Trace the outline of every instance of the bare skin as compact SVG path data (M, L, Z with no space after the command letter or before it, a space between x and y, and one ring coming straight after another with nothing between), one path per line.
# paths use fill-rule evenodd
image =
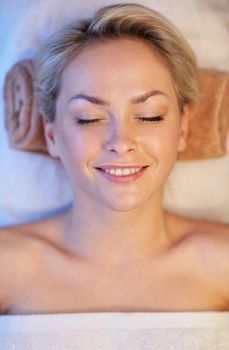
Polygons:
M177 152L185 150L187 134L187 105L180 111L171 75L167 67L149 45L137 40L118 40L89 46L74 58L63 71L60 91L56 103L56 117L54 122L45 124L45 133L50 155L61 159L71 181L73 193L73 207L59 215L40 221L3 229L0 235L0 274L1 278L0 299L2 312L16 313L119 311L184 311L229 310L229 225L189 219L164 211L162 203L164 185L177 159ZM124 184L109 180L97 169L106 166L147 168L141 176ZM93 121L90 125L84 122Z
M99 264L85 260L66 249L63 245L60 228L67 212L57 215L44 220L11 227L0 230L1 250L1 313L18 314L68 312L147 311L229 311L229 295L225 295L225 291L218 282L221 276L228 283L229 225L199 220L195 220L166 212L167 225L171 241L170 247L157 254L133 263L113 267ZM215 258L219 256L222 258L218 263L219 269L217 270ZM220 271L221 275L215 275Z

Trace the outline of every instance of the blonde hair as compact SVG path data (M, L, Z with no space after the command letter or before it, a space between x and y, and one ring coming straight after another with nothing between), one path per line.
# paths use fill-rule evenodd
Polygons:
M72 23L64 27L49 38L47 42L39 49L35 58L36 78L35 84L40 112L51 122L55 120L55 104L60 88L61 75L67 63L85 47L92 43L123 38L138 38L144 40L152 45L152 49L157 51L166 64L173 80L179 106L182 111L184 104L193 105L197 102L198 96L197 71L197 65L194 53L182 34L177 30L171 22L158 12L141 5L135 4L124 4L122 3L101 8L91 19Z

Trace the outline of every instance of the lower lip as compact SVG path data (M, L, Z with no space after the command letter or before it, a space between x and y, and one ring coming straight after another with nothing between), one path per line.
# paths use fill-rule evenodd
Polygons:
M144 167L138 172L137 173L124 176L120 176L114 175L109 174L109 173L97 168L96 170L97 170L106 178L111 181L121 183L127 183L135 180L141 176L143 174L147 167Z

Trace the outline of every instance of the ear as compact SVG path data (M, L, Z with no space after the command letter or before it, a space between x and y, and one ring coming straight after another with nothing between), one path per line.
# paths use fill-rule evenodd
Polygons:
M181 152L185 150L187 145L188 130L189 122L189 117L190 109L188 105L184 105L183 110L181 116L180 136L180 137L178 145L178 152Z
M54 122L50 122L44 119L43 118L44 131L47 147L50 155L54 158L59 158L59 157L56 140L55 128L55 124Z

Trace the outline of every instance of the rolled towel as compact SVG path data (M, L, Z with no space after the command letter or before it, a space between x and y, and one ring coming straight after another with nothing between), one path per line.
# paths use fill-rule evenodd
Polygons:
M229 73L216 70L217 69L199 69L200 100L197 106L189 115L189 131L187 141L187 147L185 151L178 153L178 160L184 160L205 159L225 156L227 152L226 146L229 123ZM22 60L13 66L6 76L4 89L5 91L5 124L8 131L10 144L14 148L26 151L47 152L47 148L44 136L43 121L38 112L33 86L34 70L33 62L30 60Z
M184 160L205 159L225 156L227 153L227 137L229 126L229 72L225 72L212 69L199 69L199 77L200 99L198 104L189 117L189 129L187 141L187 147L185 151L178 154L178 160Z
M5 126L7 130L10 144L13 148L25 151L30 151L47 153L47 148L44 136L43 121L39 113L34 95L34 87L33 85L35 72L32 60L21 60L13 66L7 74L5 80L4 89L5 111Z

